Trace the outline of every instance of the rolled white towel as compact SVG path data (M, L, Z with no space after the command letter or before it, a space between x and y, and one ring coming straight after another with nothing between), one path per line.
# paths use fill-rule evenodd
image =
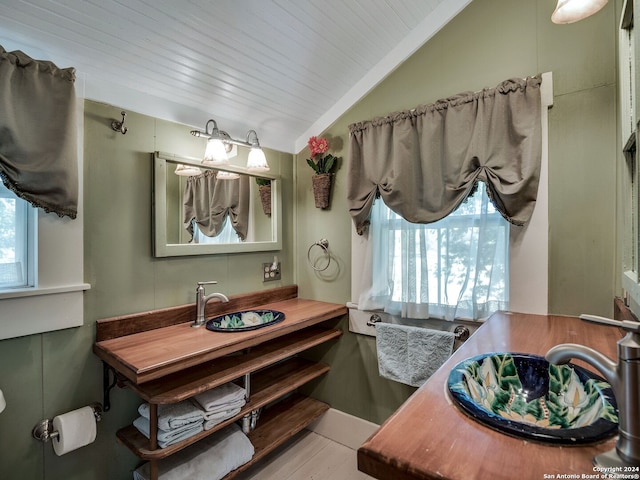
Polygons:
M207 412L218 410L221 405L229 405L240 400L244 400L246 396L246 392L245 389L233 383L229 382L194 396L195 403L200 406Z
M204 427L202 422L198 423L194 423L181 427L167 431L158 428L157 436L157 440L159 448L165 448L171 445L191 437L192 436L203 431ZM150 426L149 421L147 418L140 416L132 424L144 435L148 438L150 438Z
M251 460L254 454L254 447L236 424L233 424L164 459L158 463L159 480L181 480L185 479L194 480L206 479L211 480L219 480L232 471ZM145 463L134 472L133 480L150 480L149 464Z
M162 404L158 405L158 428L167 431L187 425L204 421L204 412L190 401L188 399L174 404ZM150 409L149 404L144 403L139 406L138 411L145 418L150 419Z

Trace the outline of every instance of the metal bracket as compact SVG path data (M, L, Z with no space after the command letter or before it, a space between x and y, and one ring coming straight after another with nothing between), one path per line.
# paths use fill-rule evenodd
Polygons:
M109 365L105 362L103 362L103 411L106 412L110 410L110 399L109 395L111 390L116 386L118 381L117 376L117 372ZM113 380L110 382L110 371L113 376Z

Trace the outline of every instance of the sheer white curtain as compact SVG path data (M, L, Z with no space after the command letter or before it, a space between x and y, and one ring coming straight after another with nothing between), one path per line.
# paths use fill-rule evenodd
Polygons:
M429 224L412 224L390 210L380 198L375 202L371 212L367 256L372 270L365 272L358 308L365 310L379 310L409 318L480 319L486 317L496 310L508 308L508 266L509 224L494 208L487 196L483 182L478 182L477 191L455 211L443 219Z
M233 228L232 223L228 217L226 217L223 222L223 226L219 234L213 237L210 237L202 233L193 220L194 223L193 228L194 233L193 238L193 243L202 244L219 244L240 243L241 240L237 233Z

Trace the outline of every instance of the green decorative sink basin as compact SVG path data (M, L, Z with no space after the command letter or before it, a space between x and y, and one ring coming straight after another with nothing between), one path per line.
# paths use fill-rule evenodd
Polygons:
M208 330L220 332L235 332L253 330L275 324L285 319L285 314L279 311L264 309L257 309L232 313L218 316L207 321L206 326Z
M454 367L449 376L448 387L451 398L458 407L472 418L502 433L546 443L573 445L595 443L615 435L618 430L617 406L610 385L601 378L587 370L573 364L561 365L549 364L544 357L526 354L508 353L490 353L467 359Z

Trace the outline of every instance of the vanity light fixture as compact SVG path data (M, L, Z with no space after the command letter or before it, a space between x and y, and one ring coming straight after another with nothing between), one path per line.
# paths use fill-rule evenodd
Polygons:
M558 24L566 24L573 23L588 17L594 14L604 7L607 4L608 0L558 0L557 6L551 17L552 22Z
M257 134L254 130L249 130L245 141L234 139L226 132L219 129L215 120L211 119L206 124L204 132L197 130L192 130L190 133L194 136L207 138L207 145L204 157L202 163L209 166L223 165L228 164L227 154L231 149L233 145L243 146L251 149L247 162L247 171L252 172L264 172L269 170L265 155L260 146ZM212 124L211 131L209 129L209 124Z

